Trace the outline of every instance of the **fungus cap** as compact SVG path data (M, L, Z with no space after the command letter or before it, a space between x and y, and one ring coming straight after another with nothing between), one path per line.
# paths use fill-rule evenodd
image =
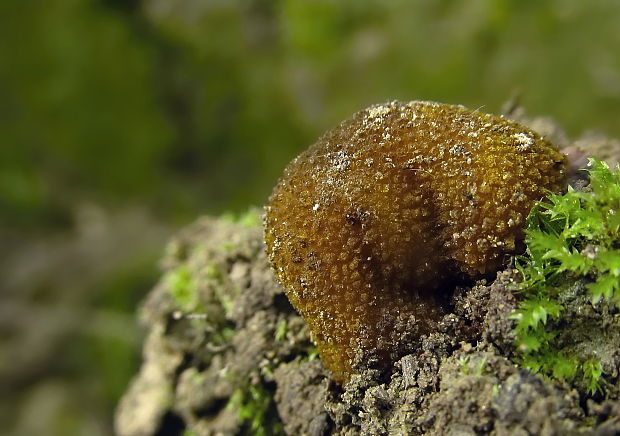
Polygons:
M454 279L494 272L502 265L505 255L518 252L522 247L524 221L534 201L541 199L548 190L559 192L565 188L564 157L550 143L529 128L502 118L457 106L424 101L396 102L370 106L326 133L313 145L290 163L271 194L265 215L265 238L269 260L290 301L306 320L323 361L338 382L345 382L353 371L353 361L360 352L373 352L386 367L401 356L414 338L432 331L447 308L447 297Z

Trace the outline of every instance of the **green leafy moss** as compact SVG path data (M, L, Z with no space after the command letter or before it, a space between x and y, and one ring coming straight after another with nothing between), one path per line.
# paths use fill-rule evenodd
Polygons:
M591 395L600 389L599 380L603 374L601 362L594 356L570 356L554 345L553 341L558 334L554 322L560 319L564 308L557 297L563 281L568 276L588 281L587 288L593 305L605 298L620 307L620 207L620 167L611 172L607 164L596 159L590 159L590 191L576 191L570 187L565 195L550 194L547 201L537 202L528 218L526 228L527 254L517 260L517 267L523 277L519 287L523 297L512 318L516 320L517 348L520 354L520 363L529 370L567 381L580 377Z
M178 307L185 312L196 312L200 305L200 301L196 289L196 285L191 273L186 265L182 265L168 273L165 279L170 293Z
M307 351L308 357L308 361L312 361L318 359L319 357L318 349L314 346L311 346Z
M478 357L471 360L471 356L461 356L457 362L460 368L462 374L467 375L482 376L484 373L487 361L486 357Z
M237 411L239 417L247 426L248 434L252 434L256 436L263 436L284 434L281 422L276 410L272 392L259 385L251 385L245 389L236 389L230 399L227 407Z
M274 333L276 341L281 342L285 340L286 338L287 333L288 329L288 324L287 319L281 319L283 320L279 321L276 327L275 333Z
M238 213L229 212L225 213L220 216L221 219L229 222L232 224L238 224L243 226L247 228L258 227L262 225L261 213L259 208L254 207L250 207L244 212L237 214Z

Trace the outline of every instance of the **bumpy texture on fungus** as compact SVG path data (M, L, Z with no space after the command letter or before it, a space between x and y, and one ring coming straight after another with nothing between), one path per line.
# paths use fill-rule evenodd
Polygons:
M500 267L505 254L519 251L523 235L521 229L532 203L544 196L546 190L561 191L565 186L564 157L551 144L530 129L499 117L452 105L415 101L376 105L359 112L330 131L289 164L273 192L265 213L265 238L270 261L291 302L307 321L323 361L338 382L346 382L352 372L353 359L358 351L373 351L385 365L400 357L403 352L399 345L404 337L429 333L444 313L446 297L455 278L492 272Z

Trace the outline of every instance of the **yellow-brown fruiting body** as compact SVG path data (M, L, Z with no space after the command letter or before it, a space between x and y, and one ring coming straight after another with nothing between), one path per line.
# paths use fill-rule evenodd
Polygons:
M498 270L506 254L522 249L522 227L533 202L543 197L547 190L558 192L565 187L564 158L550 143L528 128L502 118L453 105L414 101L376 105L359 112L323 136L312 146L291 162L272 193L265 215L265 237L269 259L292 304L306 320L323 361L339 383L347 381L352 372L353 359L358 351L374 351L386 365L403 355L399 345L403 337L431 332L444 312L448 284L460 275L477 275Z

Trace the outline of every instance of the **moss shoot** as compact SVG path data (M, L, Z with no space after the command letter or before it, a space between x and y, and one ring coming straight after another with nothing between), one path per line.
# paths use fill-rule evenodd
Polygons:
M578 279L584 282L591 302L594 306L606 301L620 309L620 167L612 172L605 163L595 159L590 159L590 191L575 191L571 187L565 195L551 194L546 201L537 202L527 220L526 235L527 255L520 258L517 265L523 279L519 286L522 296L518 310L512 316L516 320L517 348L520 354L520 363L528 369L559 379L570 381L575 380L591 394L601 390L600 380L603 373L603 367L598 356L602 350L595 349L585 353L570 351L579 339L576 334L560 338L562 321L565 306L560 299L565 284ZM589 323L586 328L590 334L603 338L607 332L596 331L596 323Z

